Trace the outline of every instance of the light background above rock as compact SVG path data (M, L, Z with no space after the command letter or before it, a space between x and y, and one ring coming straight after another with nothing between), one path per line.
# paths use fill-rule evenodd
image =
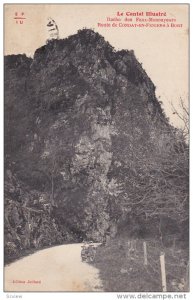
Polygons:
M44 4L42 5L10 5L6 4L4 8L5 34L5 55L10 54L14 54L25 53L29 56L33 56L35 50L45 44L47 37L47 33L46 26L47 18L51 16L56 22L59 28L60 38L65 38L75 33L84 27L93 29L103 35L108 42L117 50L126 49L133 49L138 60L142 63L144 68L156 87L156 96L163 102L163 106L167 115L175 126L182 126L177 116L172 114L171 101L178 110L179 101L181 97L185 103L188 103L189 83L188 84L189 62L189 13L187 4L166 4L154 5L128 4L124 5L118 4L94 4L90 5L86 4L77 5L73 4L49 5ZM105 28L97 27L98 22L105 23L107 17L115 17L118 10L125 12L129 11L133 12L140 11L166 12L168 18L176 18L178 23L183 24L183 28L130 28L132 27ZM14 18L16 12L20 13L24 12L26 19L23 25L17 25Z

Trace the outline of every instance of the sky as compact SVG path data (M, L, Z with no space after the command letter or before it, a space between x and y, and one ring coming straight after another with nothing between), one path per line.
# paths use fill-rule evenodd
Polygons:
M60 38L65 38L72 34L76 34L78 29L87 28L91 28L98 32L117 50L126 49L134 51L137 58L144 68L156 87L156 94L158 99L163 102L163 107L172 124L176 126L182 126L182 124L177 116L173 112L171 102L179 110L179 102L181 97L187 106L189 99L189 7L187 4L100 4L67 4L55 5L49 4L23 5L8 4L4 6L4 55L24 53L29 56L33 57L35 50L45 44L48 34L46 26L47 18L52 17L58 25ZM114 22L118 25L123 24L126 14L143 14L138 18L146 18L146 12L161 13L167 14L164 16L158 16L153 18L162 19L175 19L177 21L167 22L170 26L166 28L160 27L112 27L113 22L106 22L108 18L116 18L118 12L123 14L121 22ZM136 24L136 16L126 16L133 20L125 23ZM17 24L15 17L25 17L22 24ZM110 23L111 27L98 27L98 23L104 24ZM180 27L172 27L171 23L175 24L179 24ZM142 22L140 24L145 24L148 22Z

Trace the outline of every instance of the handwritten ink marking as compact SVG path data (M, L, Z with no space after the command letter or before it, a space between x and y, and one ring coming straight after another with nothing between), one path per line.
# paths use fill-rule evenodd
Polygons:
M15 17L13 18L16 22L16 24L24 24L24 20L27 18L24 16L24 12L18 13L19 12L15 12Z

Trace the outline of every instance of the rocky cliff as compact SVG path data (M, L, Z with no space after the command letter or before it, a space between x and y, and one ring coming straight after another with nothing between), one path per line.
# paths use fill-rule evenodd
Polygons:
M132 51L123 50L118 52L96 32L85 29L63 40L51 40L44 46L36 50L33 60L23 55L11 55L5 57L5 221L7 256L17 253L19 248L39 248L53 244L72 241L79 241L85 238L101 242L107 234L114 236L121 222L135 215L135 220L148 217L156 208L156 203L149 203L146 210L142 204L147 199L143 196L148 193L155 197L153 174L157 174L156 165L164 165L158 154L164 149L161 157L171 154L171 143L176 137L155 95L155 87ZM137 226L139 232L139 222L135 222ZM163 196L164 191L158 191Z

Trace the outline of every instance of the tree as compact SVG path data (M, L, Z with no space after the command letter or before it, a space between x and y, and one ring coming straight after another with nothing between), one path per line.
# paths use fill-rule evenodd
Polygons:
M186 141L187 142L188 142L189 136L189 112L188 107L185 103L185 102L181 97L178 104L178 109L172 102L171 105L174 116L175 114L177 117L181 122L180 130L182 134L182 135Z
M117 130L117 134L114 138L114 147L113 166L109 175L111 180L119 182L119 186L114 187L120 195L114 196L111 195L111 215L117 214L117 205L121 207L122 215L126 217L131 216L137 222L141 222L142 228L149 219L157 229L158 234L162 234L164 222L161 221L168 219L172 221L174 226L178 225L177 231L181 230L188 221L188 204L189 192L188 181L189 175L188 146L187 141L188 117L185 121L185 129L177 129L166 122L162 122L159 116L150 122L148 115L144 111L143 116L141 112L137 112L136 102L134 107L130 106L121 117L118 115L119 121ZM187 114L187 110L182 102L182 107ZM141 110L140 103L137 111ZM168 228L168 230L174 230L174 228ZM135 115L132 110L135 110Z

